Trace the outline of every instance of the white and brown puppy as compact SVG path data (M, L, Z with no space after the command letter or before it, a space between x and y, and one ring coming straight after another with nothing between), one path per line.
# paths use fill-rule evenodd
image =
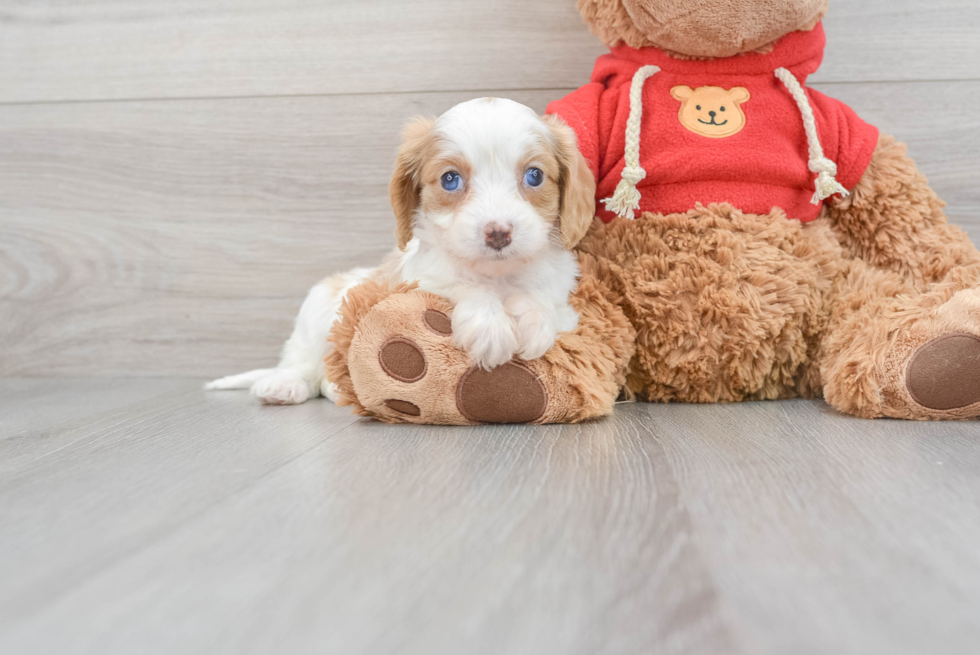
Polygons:
M323 361L328 349L327 337L347 290L366 280L418 281L422 289L445 297L455 305L452 315L453 341L478 365L491 370L517 356L530 361L551 349L559 332L575 329L579 317L567 302L578 277L577 263L570 250L582 238L593 220L595 181L577 146L573 131L554 117L540 117L523 105L504 99L483 98L459 104L435 120L418 119L406 127L390 186L399 247L377 269L361 268L327 278L310 291L297 317L294 332L284 346L279 366L215 380L205 387L211 389L248 388L265 403L296 404L321 393L335 400L332 384L324 378Z

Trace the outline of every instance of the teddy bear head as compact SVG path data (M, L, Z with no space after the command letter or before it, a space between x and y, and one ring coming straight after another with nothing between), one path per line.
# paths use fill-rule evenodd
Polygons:
M742 53L763 50L779 38L791 32L813 28L825 14L828 0L578 0L578 9L592 32L610 47L624 44L636 48L654 46L685 57L702 58L728 57Z

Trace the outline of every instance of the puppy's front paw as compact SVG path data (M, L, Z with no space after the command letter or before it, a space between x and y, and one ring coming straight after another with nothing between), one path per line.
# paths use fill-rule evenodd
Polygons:
M550 311L528 298L518 297L508 301L506 308L507 312L513 319L518 343L517 352L523 360L532 360L541 357L554 346L557 333L557 318L554 311Z
M299 375L290 371L275 371L257 381L251 388L251 393L259 399L263 404L286 405L301 404L309 398L310 391L307 382Z
M518 344L512 319L501 309L476 306L469 306L461 304L454 311L452 317L453 344L467 352L472 362L482 368L489 370L512 360Z

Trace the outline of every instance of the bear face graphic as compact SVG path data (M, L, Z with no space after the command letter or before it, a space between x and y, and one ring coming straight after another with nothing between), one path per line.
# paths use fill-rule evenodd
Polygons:
M751 98L748 90L743 87L735 87L729 90L714 86L704 86L694 89L688 86L682 85L671 88L671 96L682 103L679 113L680 123L691 132L710 138L723 138L731 136L742 130L746 123L746 117L740 106Z

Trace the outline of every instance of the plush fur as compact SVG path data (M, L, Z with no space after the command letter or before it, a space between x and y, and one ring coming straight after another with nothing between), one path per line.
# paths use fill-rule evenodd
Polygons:
M647 214L635 221L618 220L606 225L598 225L579 246L599 261L598 272L622 296L622 307L637 331L637 354L629 373L628 388L642 400L708 402L784 397L808 356L807 339L819 331L823 295L828 291L824 267L831 256L814 245L799 222L788 222L781 213L762 216L744 214L727 205L714 205L668 216Z
M971 403L948 409L924 406L916 400L915 384L958 390L980 367L980 348L968 352L965 363L937 357L944 366L915 369L916 358L952 338L967 344L980 343L980 253L960 229L947 223L942 204L901 144L882 135L866 172L849 196L827 201L819 218L803 225L777 210L765 215L747 214L725 204L692 207L688 212L666 215L647 213L635 220L595 221L577 248L582 274L573 302L584 318L574 335L562 335L544 358L528 363L552 393L544 420L577 420L609 411L617 394L648 401L720 402L821 396L838 410L863 418L890 417L921 420L964 419L980 417L980 392ZM657 46L687 58L735 55L767 47L790 30L811 28L827 8L824 0L582 0L578 6L590 29L609 45ZM428 360L441 362L435 375L449 374L413 397L421 415L410 419L389 414L379 402L397 390L388 378L370 373L345 388L343 399L367 414L387 420L467 423L450 404L466 364L462 352L432 347ZM353 380L375 362L383 334L368 336L362 305L379 290L355 289L329 366ZM396 292L385 295L390 307L373 306L375 324L396 323L415 335L422 305L451 309L437 298L408 302L418 291ZM968 371L961 379L948 377L955 370ZM583 410L573 411L568 403L583 403Z

